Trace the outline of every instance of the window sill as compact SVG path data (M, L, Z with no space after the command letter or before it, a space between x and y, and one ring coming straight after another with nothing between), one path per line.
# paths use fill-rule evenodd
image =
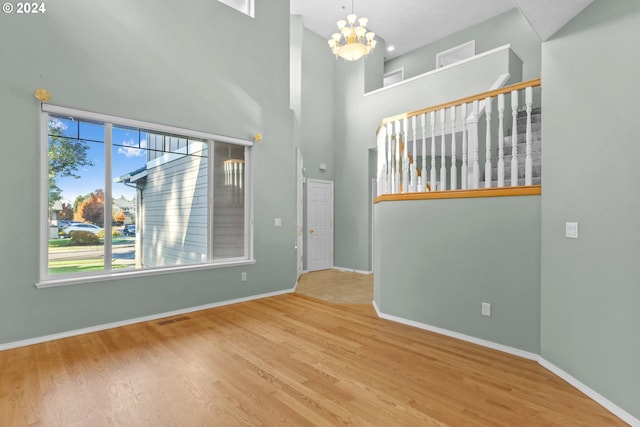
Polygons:
M175 273L214 269L229 267L256 264L255 260L244 260L231 261L216 263L211 263L179 266L164 268L144 269L128 271L105 273L97 275L86 275L69 277L53 278L42 280L34 284L38 288L47 288L70 285L86 284L130 278L154 276Z

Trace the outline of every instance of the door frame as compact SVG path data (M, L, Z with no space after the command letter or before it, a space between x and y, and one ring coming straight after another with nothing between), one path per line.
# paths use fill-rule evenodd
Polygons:
M300 149L296 146L296 227L296 258L297 280L303 272L304 252L304 217L303 213L304 209L304 163L302 154Z

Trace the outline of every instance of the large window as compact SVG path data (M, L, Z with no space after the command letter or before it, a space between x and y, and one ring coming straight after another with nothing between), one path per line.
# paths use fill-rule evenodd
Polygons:
M45 286L128 273L141 274L179 268L217 266L250 261L252 257L250 166L251 141L226 137L47 105L43 105L43 167L47 178L43 185L43 204L41 285Z

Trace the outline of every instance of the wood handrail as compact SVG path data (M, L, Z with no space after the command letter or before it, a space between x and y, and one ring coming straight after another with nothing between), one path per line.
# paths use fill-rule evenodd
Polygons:
M449 199L458 198L474 198L497 197L529 196L542 194L542 190L540 185L524 186L495 188L486 188L466 190L456 190L409 193L385 194L379 196L374 199L375 204L382 202L393 201L424 200Z
M404 119L409 118L434 111L437 111L455 106L472 102L477 100L479 101L484 100L488 97L494 97L500 94L510 93L511 91L523 89L527 87L536 87L541 86L541 79L539 78L534 79L518 83L498 89L488 91L461 99L414 111L393 116L383 119L377 129L376 134L379 132L382 127L391 122Z

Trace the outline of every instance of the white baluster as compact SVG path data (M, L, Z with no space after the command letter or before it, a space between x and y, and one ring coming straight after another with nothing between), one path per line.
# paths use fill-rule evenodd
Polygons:
M393 193L393 126L391 123L387 123L387 188L386 193Z
M389 194L393 193L393 185L394 181L393 176L393 123L387 123L387 185L387 193Z
M456 106L452 106L450 109L451 129L451 159L450 180L451 182L450 189L453 190L457 189L457 181L456 148L455 132L456 114Z
M388 125L386 125L382 128L384 132L384 153L381 154L384 156L384 178L382 190L379 194L386 194L391 192L389 185L390 184L389 179L390 174L389 173L390 164L389 163L389 154L390 152L388 147L391 145L391 139L389 138Z
M505 110L504 94L498 94L498 118L499 116L498 140L498 187L504 187L504 108Z
M446 126L446 109L442 108L440 111L441 137L441 155L440 178L440 189L444 192L447 188L446 160L445 154L446 148L445 142Z
M377 136L377 173L376 177L377 187L376 194L380 195L385 193L386 179L387 175L386 170L387 165L386 162L386 126L384 126L379 129Z
M487 97L485 100L486 134L485 143L486 147L485 158L485 174L484 178L485 182L485 188L490 188L492 180L492 173L491 150L491 123L492 105L492 101L491 97Z
M408 145L408 119L405 117L403 120L403 136L402 140L404 151L403 149L402 166L402 193L406 193L409 192L409 170Z
M525 98L527 118L526 127L526 146L525 169L525 185L532 185L532 127L531 118L533 98L533 88L528 86L525 90Z
M419 181L419 187L420 187L419 191L427 191L426 183L427 181L427 171L426 164L427 160L426 147L426 114L423 113L421 116L422 138L422 162L421 175Z
M401 163L400 159L401 151L400 141L401 137L401 131L400 127L401 123L399 120L395 122L395 157L395 172L394 193L400 193L400 189L401 185L400 183L401 179Z
M431 160L430 179L430 183L431 191L436 191L436 152L435 148L436 140L435 142L436 136L436 115L435 111L430 112L431 136Z
M467 129L467 104L463 103L461 106L462 126L462 154L461 177L462 182L461 189L468 189L468 152Z
M417 154L416 150L417 144L416 127L417 129L416 122L416 116L413 116L411 121L412 125L412 161L410 165L410 171L411 181L410 192L416 192L418 187L417 178Z
M512 137L511 144L512 148L511 171L511 186L518 186L518 168L517 145L517 138L518 134L517 129L517 120L518 98L518 90L511 91L512 122Z
M470 121L471 127L469 131L469 145L473 152L472 179L471 188L475 189L479 189L479 152L478 154L479 146L479 131L478 127L479 115L479 103L476 99L472 104L472 112Z

